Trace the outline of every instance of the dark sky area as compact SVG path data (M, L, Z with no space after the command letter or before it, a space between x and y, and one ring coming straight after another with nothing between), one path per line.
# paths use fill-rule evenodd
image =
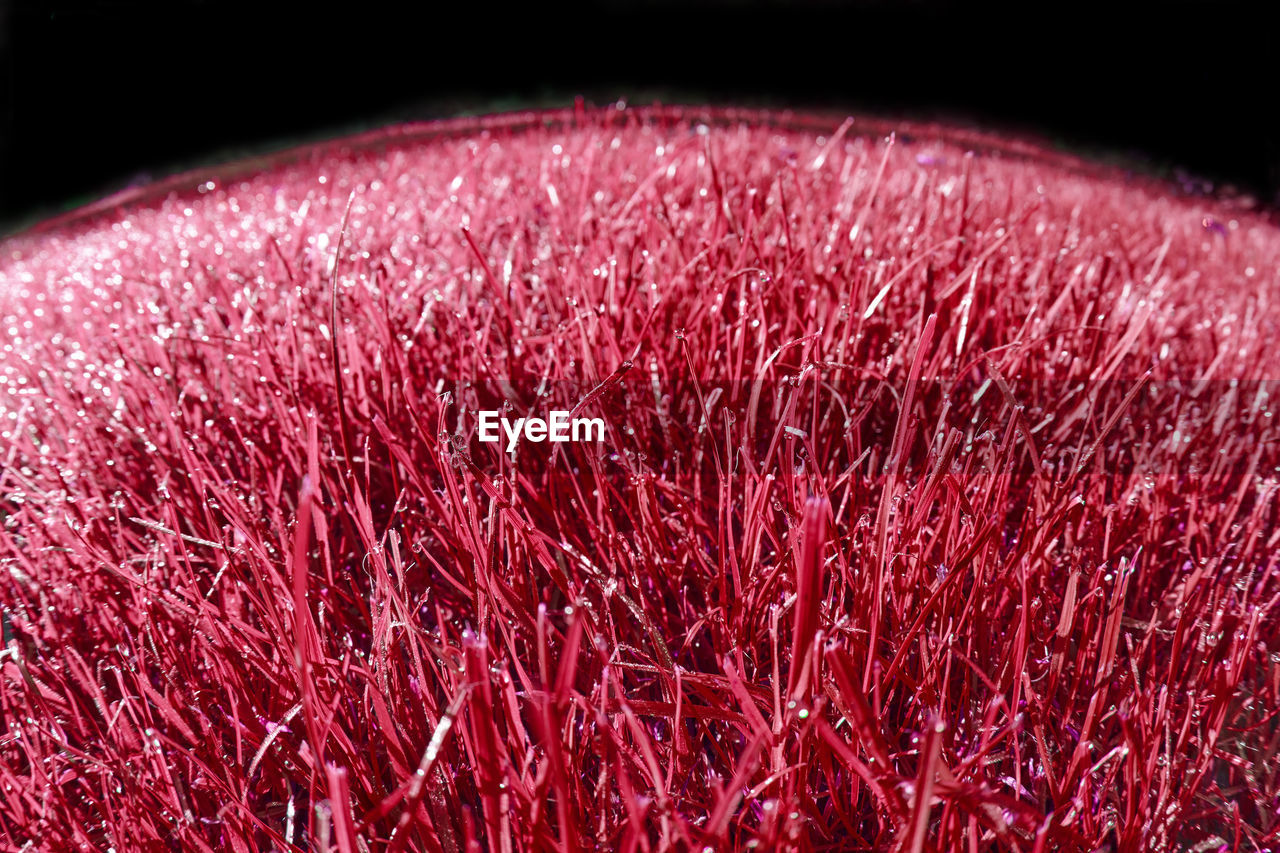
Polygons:
M632 103L709 101L822 107L920 119L941 118L1035 134L1080 153L1117 156L1163 174L1183 169L1274 203L1280 196L1280 144L1273 126L1280 63L1269 25L1242 3L1142 3L774 2L628 0L560 5L528 3L514 9L477 2L289 4L179 0L158 4L105 0L0 0L0 225L7 229L145 177L391 121L535 105L568 105L578 93L599 104L626 95Z

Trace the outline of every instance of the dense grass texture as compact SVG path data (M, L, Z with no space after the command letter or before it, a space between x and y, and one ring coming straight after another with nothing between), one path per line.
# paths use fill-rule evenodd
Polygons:
M1280 544L1276 399L1280 231L1246 204L1201 197L1015 143L945 129L722 110L613 107L398 128L126 193L0 244L0 518L5 645L0 663L0 846L5 850L583 851L587 850L1244 851L1280 849ZM606 420L602 443L479 443L475 415L486 407L521 416L560 408Z

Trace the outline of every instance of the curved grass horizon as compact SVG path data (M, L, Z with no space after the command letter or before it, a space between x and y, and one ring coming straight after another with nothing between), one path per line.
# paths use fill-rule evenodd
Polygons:
M0 615L0 839L26 849L404 851L627 850L1266 850L1280 848L1280 518L1276 401L1280 232L1265 214L1007 138L942 127L717 107L539 111L387 129L176 177L103 200L0 243L0 519ZM484 426L559 413L605 426L584 441L488 441Z

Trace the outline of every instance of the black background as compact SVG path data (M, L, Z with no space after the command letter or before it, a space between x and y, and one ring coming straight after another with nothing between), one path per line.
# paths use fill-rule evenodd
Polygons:
M355 2L340 6L176 0L160 5L110 0L0 0L0 225L7 229L149 176L397 120L538 105L568 105L578 93L599 104L624 96L632 103L698 101L829 107L911 118L940 118L1036 134L1077 153L1116 156L1166 176L1182 169L1274 204L1280 197L1280 145L1274 126L1280 61L1268 23L1243 4L1174 2L1129 4L1075 3L982 4L939 2L655 2L632 0L507 8L470 0L450 5Z

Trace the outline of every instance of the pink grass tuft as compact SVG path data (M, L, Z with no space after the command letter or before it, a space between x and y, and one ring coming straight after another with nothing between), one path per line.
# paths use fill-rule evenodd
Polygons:
M1 518L0 845L7 849L430 851L777 849L804 850L1280 850L1280 591L1275 341L1280 335L1280 232L1260 215L1228 202L1189 197L1024 145L946 130L766 114L659 108L533 114L387 131L118 197L0 245ZM521 417L557 409L607 422L603 442L488 444L476 437L480 409Z

